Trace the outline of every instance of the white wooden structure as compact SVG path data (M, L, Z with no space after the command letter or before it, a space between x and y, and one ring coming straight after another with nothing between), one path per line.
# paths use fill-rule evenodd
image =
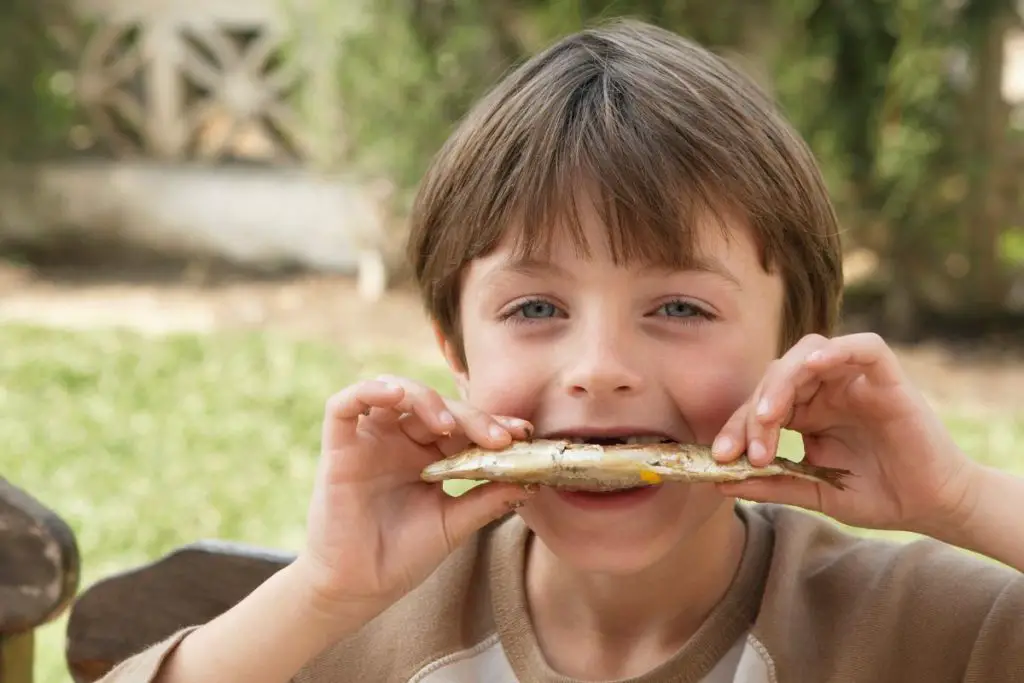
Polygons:
M64 41L78 58L74 87L75 97L87 113L95 135L102 136L120 158L148 157L169 160L218 160L226 154L273 162L316 159L318 154L338 147L337 105L333 74L338 58L336 52L347 9L356 5L339 1L327 12L314 12L318 4L326 8L333 3L295 0L74 0L78 16L95 27L84 35L70 36ZM302 121L295 109L300 103L287 97L299 84L306 85Z
M0 183L2 229L17 236L45 235L50 227L103 237L114 235L159 250L204 252L254 264L286 262L333 270L358 272L363 295L379 297L385 285L386 213L382 208L391 188L386 182L364 183L348 178L337 162L345 147L335 75L341 34L357 20L359 4L351 0L74 0L74 10L84 29L61 27L60 40L69 55L70 70L50 85L73 98L81 117L68 136L69 158L47 163L40 171L39 192L27 198L11 183Z

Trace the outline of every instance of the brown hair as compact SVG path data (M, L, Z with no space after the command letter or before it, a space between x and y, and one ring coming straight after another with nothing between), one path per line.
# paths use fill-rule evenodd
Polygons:
M511 72L467 115L436 156L422 181L413 208L408 248L426 308L463 357L459 323L459 295L464 265L489 252L514 229L521 255L545 249L558 228L566 230L580 248L584 248L574 201L584 186L590 188L616 262L638 259L683 268L692 256L696 221L707 216L738 216L751 227L766 269L779 266L786 286L781 346L784 350L806 333L830 334L836 324L842 289L841 256L837 219L812 153L755 83L708 50L666 30L630 20L619 20L565 37Z

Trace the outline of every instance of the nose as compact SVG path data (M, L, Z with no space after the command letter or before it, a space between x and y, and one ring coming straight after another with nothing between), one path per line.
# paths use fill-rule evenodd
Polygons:
M642 390L644 382L643 374L638 368L640 364L635 347L623 335L608 331L599 332L592 328L579 336L570 352L564 379L566 389L570 395L582 398L634 394Z

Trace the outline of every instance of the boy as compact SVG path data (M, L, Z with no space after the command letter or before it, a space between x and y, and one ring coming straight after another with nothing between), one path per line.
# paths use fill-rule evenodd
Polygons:
M309 511L308 543L298 558L225 615L139 653L109 674L108 682L350 682L671 681L761 683L772 681L1024 681L1024 496L1024 481L977 465L963 454L902 374L891 351L873 334L832 338L841 289L839 228L810 153L756 88L708 52L643 23L620 22L565 38L511 74L469 115L439 154L420 187L409 248L440 345L457 379L462 401L449 400L406 378L383 377L345 388L326 405L320 466ZM456 499L417 479L422 466L474 443L499 448L514 438L659 436L714 445L722 460L746 450L756 465L773 459L783 425L803 433L808 461L855 471L849 491L836 491L789 479L719 486L667 484L614 494L576 494L487 483ZM904 546L854 538L795 506L820 511L844 523L921 532L937 539ZM952 544L995 558L1003 564L974 559ZM737 505L736 496L763 504Z

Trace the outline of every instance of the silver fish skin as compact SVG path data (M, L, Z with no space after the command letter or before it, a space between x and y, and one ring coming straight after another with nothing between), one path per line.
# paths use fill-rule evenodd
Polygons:
M829 485L840 490L846 489L843 480L852 473L846 470L816 466L780 458L763 467L753 466L744 455L726 464L715 460L708 446L672 442L610 445L588 444L559 439L535 439L515 442L504 449L496 450L473 447L427 466L421 473L421 480L431 482L459 479L503 482L524 485L541 485L569 490L601 492L655 485L665 482L704 483L738 481L760 477L791 476Z

